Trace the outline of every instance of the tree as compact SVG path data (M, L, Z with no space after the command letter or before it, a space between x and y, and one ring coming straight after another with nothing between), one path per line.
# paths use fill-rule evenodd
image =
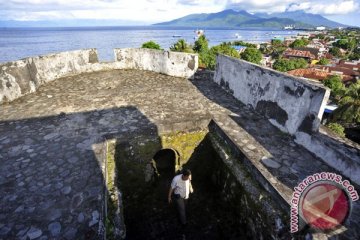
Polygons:
M300 47L304 47L308 45L309 44L309 40L308 40L304 38L300 38L302 39L297 39L292 43L290 45L291 48Z
M235 41L231 44L237 46L242 46L256 48L256 44L249 43L242 41Z
M330 52L333 56L341 58L342 56L342 52L341 54L340 48L336 47L332 47L329 51L329 54Z
M360 60L360 46L356 47L358 48L355 48L353 52L349 55L349 59L352 60Z
M297 59L290 59L292 60L284 59L280 59L276 60L274 64L273 63L273 68L276 70L283 72L291 71L292 70L302 68L306 68L308 64L306 60L301 58Z
M335 98L336 98L344 91L345 87L342 81L340 76L336 75L334 75L327 77L323 82L323 84L327 87L331 89L331 96Z
M273 67L274 69L282 72L286 72L294 69L294 65L293 64L290 60L284 59L279 59L274 62Z
M214 70L216 65L216 57L218 54L222 54L233 57L238 58L240 57L239 53L232 47L230 43L223 43L221 44L213 47L208 50L200 52L199 57L199 62L200 66L202 66L212 70Z
M175 43L170 48L171 51L180 52L192 53L193 51L192 46L186 43L186 41L184 39L180 39Z
M357 125L360 123L360 80L356 81L358 82L352 84L347 88L343 87L343 89L338 91L338 97L341 98L338 102L339 106L338 107L332 114L332 121L335 122L340 122L344 125L346 125L350 126L354 124Z
M324 34L318 34L317 33L316 38L321 39L325 39L326 35Z
M293 62L294 69L306 68L308 64L308 63L305 59L301 58L297 58L299 59L295 59L289 60Z
M320 65L326 65L330 63L330 60L325 58L321 58L317 64Z
M193 49L195 52L200 53L208 50L208 40L207 40L205 35L200 36L196 41L195 41Z
M356 40L353 38L344 38L346 39L341 39L333 43L333 46L341 48L345 50L353 50L355 48L356 44Z
M345 104L339 106L332 114L332 118L331 120L335 122L340 122L345 125L351 126L352 125L358 125L360 122L360 100L358 99L354 100Z
M344 129L345 131L345 129L341 124L337 123L330 123L326 126L330 129L335 133L340 136L343 137L345 137Z
M247 47L243 53L241 53L241 58L245 60L253 63L260 64L260 63L262 59L262 55L260 51L261 50L259 50L255 48Z
M282 45L282 41L279 39L272 39L271 42L272 45L275 46L281 46Z
M147 42L146 42L142 44L142 48L154 49L161 50L161 49L160 45L153 41L149 41Z
M222 54L233 57L237 58L241 57L240 56L239 52L235 49L228 43L222 43L222 44L215 46L210 49L211 52L215 54Z
M199 54L199 65L200 67L204 67L211 70L215 70L216 62L216 54L215 54L209 50L207 50L200 53Z

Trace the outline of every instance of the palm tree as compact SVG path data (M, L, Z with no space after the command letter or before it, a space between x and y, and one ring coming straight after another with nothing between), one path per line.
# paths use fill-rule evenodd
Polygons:
M339 106L333 113L332 120L338 122L340 122L345 125L350 126L359 126L360 122L360 80L356 81L358 82L352 84L347 88L344 90L344 94L340 100L339 102Z
M183 39L179 39L174 45L170 47L171 52L172 51L179 52L183 52L192 53L193 51L191 45L187 44L185 40Z

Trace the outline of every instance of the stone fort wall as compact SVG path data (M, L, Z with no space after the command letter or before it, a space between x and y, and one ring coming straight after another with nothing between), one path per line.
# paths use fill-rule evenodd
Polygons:
M198 56L195 54L178 53L166 51L160 51L148 49L114 49L115 61L108 63L99 62L96 48L81 50L64 52L42 56L25 58L21 60L0 64L0 104L12 101L26 94L35 92L38 87L47 82L63 77L89 72L119 69L135 69L152 71L178 77L191 78L195 73L198 67Z
M272 124L276 126L281 130L294 135L297 131L302 131L310 133L318 131L323 112L329 96L329 90L318 83L298 78L237 59L221 55L217 56L217 66L214 81L231 93L244 104L249 105L258 112L266 116Z
M348 140L338 138L327 131L325 126L320 128L320 123L324 110L326 104L330 94L330 90L317 82L307 79L295 77L266 68L241 60L222 55L218 55L216 70L214 77L214 81L240 101L264 116L274 125L284 132L294 136L296 142L301 145L331 166L356 183L360 184L360 149L359 145Z
M304 79L295 77L240 60L220 55L217 58L217 69L213 80L240 101L250 106L258 112L268 118L270 122L281 130L294 136L297 142L335 168L358 184L360 184L360 173L359 146L348 141L336 141L333 136L319 132L320 120L329 96L329 90L318 83ZM22 96L36 91L39 86L59 78L83 73L119 69L132 69L147 70L183 78L192 78L198 67L198 55L148 49L114 49L115 62L99 62L96 49L89 49L57 53L44 56L31 57L16 61L0 64L0 104L12 101Z

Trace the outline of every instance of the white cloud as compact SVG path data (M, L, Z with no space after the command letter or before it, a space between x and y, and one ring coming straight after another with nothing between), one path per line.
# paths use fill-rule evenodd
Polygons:
M66 19L120 19L145 22L151 23L170 20L194 13L206 13L222 11L226 8L241 9L251 12L282 12L287 9L292 11L297 10L304 10L307 12L325 14L345 14L357 10L359 5L358 0L346 0L342 1L338 0L316 0L314 1L304 0L207 0L125 0L0 0L0 20L43 20Z
M39 20L70 19L74 18L79 19L123 19L137 21L149 22L166 21L193 13L204 12L214 12L223 10L223 6L219 5L219 1L206 1L202 0L192 1L162 0L138 0L134 1L120 0L7 0L9 1L0 0L0 18L4 19L23 20Z
M281 12L285 11L288 5L294 2L294 0L260 0L262 1L256 0L230 0L228 1L227 2L227 7L229 8L245 10L253 12L265 12L270 13L277 12Z
M290 11L303 10L310 13L319 14L331 15L340 14L347 14L355 11L359 9L359 5L360 4L355 1L351 0L348 0L344 1L335 1L329 2L331 1L310 2L304 2L297 4L293 4L287 9Z
M312 1L292 0L234 0L229 0L227 4L228 7L233 8L242 9L254 12L282 12L286 10L290 11L303 10L309 13L314 13L327 15L336 14L345 14L353 12L359 10L359 2L355 0L316 0Z

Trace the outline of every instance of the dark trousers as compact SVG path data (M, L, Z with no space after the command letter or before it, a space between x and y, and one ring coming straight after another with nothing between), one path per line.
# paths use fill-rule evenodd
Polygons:
M186 223L186 204L187 200L181 197L180 196L180 195L175 194L174 199L175 197L175 203L178 214L181 224L185 225Z

